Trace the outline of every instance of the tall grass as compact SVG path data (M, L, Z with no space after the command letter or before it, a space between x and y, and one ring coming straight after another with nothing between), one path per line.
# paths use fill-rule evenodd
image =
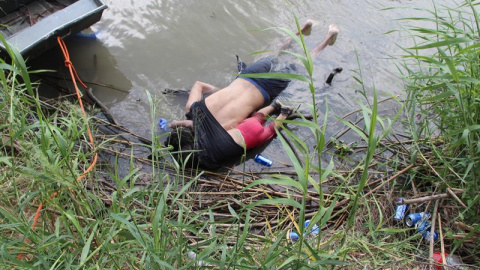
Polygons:
M332 159L324 168L321 161L326 144L325 133L328 123L328 102L322 126L319 124L317 103L313 78L313 62L310 54L305 44L298 19L294 16L299 34L298 38L291 30L284 28L273 28L283 31L293 39L301 49L302 54L285 51L281 52L294 55L307 71L307 75L289 74L272 74L276 78L300 80L307 83L311 96L310 113L314 116L312 121L284 121L284 123L308 128L315 139L315 146L312 150L302 138L287 129L282 129L288 136L281 136L282 132L278 132L279 138L296 172L296 178L288 177L284 175L278 175L268 179L258 180L246 187L268 184L283 186L288 190L295 191L303 195L300 201L291 198L287 199L281 199L269 198L255 203L249 206L254 207L262 204L283 205L288 205L294 208L293 212L298 212L297 217L288 212L288 218L299 233L300 239L296 244L294 251L283 262L281 267L296 269L322 269L328 266L349 265L344 260L352 242L346 240L356 237L348 232L354 227L359 204L365 203L361 199L365 185L369 177L369 168L379 140L385 138L390 132L395 121L379 118L377 110L378 101L375 87L373 93L373 101L369 102L365 86L361 83L363 95L370 106L360 105L365 124L362 128L342 119L338 119L356 133L367 145L365 156L353 171L363 167L363 172L357 183L357 188L348 196L351 202L343 211L348 211L348 222L345 230L332 236L328 225L334 217L333 213L344 187L352 179L346 179L334 172L335 165ZM309 187L314 187L320 202L312 217L309 227L303 227L306 219L306 199ZM324 196L322 184L328 177L336 177L344 181L333 195ZM315 223L321 228L327 228L325 232L320 231L313 241L304 237L312 228ZM271 77L271 73L267 74L243 75L251 77ZM341 244L336 246L331 243L339 237L342 239ZM376 125L382 127L380 131L376 132ZM400 112L395 116L395 120L399 117ZM372 226L372 219L368 222ZM291 148L292 143L296 149ZM301 154L299 158L296 152ZM318 163L314 164L315 159ZM288 139L291 143L287 143Z
M461 216L466 218L470 222L478 223L478 203L480 199L479 189L480 159L480 86L479 19L477 11L479 4L467 0L451 7L437 7L432 11L424 11L430 16L407 18L403 20L408 21L422 22L433 27L417 27L409 29L416 43L413 47L403 49L406 53L404 57L408 60L405 65L405 75L409 82L407 103L413 134L418 142L417 149L424 145L421 140L425 139L434 156L428 163L435 164L436 174L424 180L438 183L442 188L451 187L464 189L463 199L468 204L468 208L461 212Z
M308 128L315 139L316 147L308 146L303 139L287 129L280 130L278 137L292 163L295 172L294 176L278 174L251 182L245 180L234 182L235 194L224 198L208 198L208 192L202 193L201 184L207 181L207 190L212 191L215 180L221 188L228 183L222 174L220 182L211 174L187 168L169 158L168 149L162 147L153 131L151 145L133 145L133 147L148 147L153 154L147 164L152 167L147 173L136 166L134 154L130 155L130 171L124 175L115 170L108 172L110 184L106 184L99 171L89 174L83 183L75 181L92 157L86 136L87 122L97 122L93 117L85 119L75 105L69 103L55 104L56 110L52 109L36 97L24 60L11 48L12 64L1 63L0 128L2 135L0 159L1 193L0 204L0 267L8 269L198 269L204 267L224 269L330 269L339 266L381 265L389 261L383 250L392 248L393 244L385 239L399 231L381 228L387 218L381 216L386 206L377 200L372 203L362 199L363 187L367 184L371 162L379 141L389 133L393 122L378 116L376 91L373 91L373 101L368 106L360 105L365 124L360 127L344 120L345 125L355 131L367 146L366 154L348 176L335 173L335 163L333 159L327 164L320 163L325 149L325 136L328 114L322 119L317 119L317 103L313 82L313 63L302 36L298 37L288 29L280 28L294 39L304 54L293 53L305 67L307 75L276 74L279 78L298 79L307 83L312 97L310 109L315 121L287 121L283 123ZM339 185L332 194L324 194L321 183L332 178L338 179ZM261 189L266 185L276 185L285 187L285 195L277 197ZM352 252L366 252L375 263L354 263ZM36 206L45 203L39 223L35 230L30 229ZM153 97L147 92L151 113L151 129L155 130L156 107ZM285 235L291 226L300 234L300 240L294 243L287 241ZM264 199L256 200L240 193L257 191ZM314 238L306 236L315 224L322 229ZM98 139L97 150L107 150L109 141ZM254 233L253 226L261 221L265 223L262 233ZM260 214L273 208L276 212L274 219ZM313 208L307 202L312 196L320 202ZM308 228L303 227L306 219L312 220ZM51 194L60 190L59 195L51 198ZM338 222L341 229L336 230L333 225ZM22 259L17 259L17 254L25 254ZM355 171L361 171L361 175L356 177ZM347 218L347 226L340 225ZM367 227L366 233L358 227ZM295 16L296 25L299 30L300 26ZM370 96L363 87L365 97ZM116 161L122 157L117 153ZM298 158L294 151L301 153Z

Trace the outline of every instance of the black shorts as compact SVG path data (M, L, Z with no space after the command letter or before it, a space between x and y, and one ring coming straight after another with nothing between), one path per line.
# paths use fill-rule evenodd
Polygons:
M294 64L290 64L282 63L277 56L267 56L269 57L264 57L249 65L240 73L242 74L272 73L296 73L296 67ZM263 78L259 78L239 77L249 81L257 87L257 88L262 94L264 98L265 102L264 104L268 104L280 94L287 87L291 80L283 79Z
M205 103L204 98L200 101L196 102L191 105L187 118L193 119L194 141L194 149L201 151L195 155L198 157L201 167L209 169L218 169L227 162L233 161L241 157L244 152L244 148L237 144L233 139L214 117L208 109Z

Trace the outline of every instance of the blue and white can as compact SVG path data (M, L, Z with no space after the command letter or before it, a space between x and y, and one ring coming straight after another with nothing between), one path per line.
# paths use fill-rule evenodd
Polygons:
M405 216L409 209L409 204L400 204L402 203L404 199L402 198L398 198L397 203L399 205L396 205L395 210L394 220L399 221L400 221L404 220Z
M431 227L430 223L426 220L425 220L420 223L417 223L416 225L416 229L418 233L420 233L425 240L430 241L431 231ZM434 231L433 234L433 240L436 241L438 240L438 235L436 231Z
M407 216L405 222L407 226L411 227L415 225L420 221L429 219L431 215L430 214L429 212L423 212L419 213L412 213Z
M430 241L431 237L430 238L431 234L431 231L429 227L427 231L426 229L422 234L422 236L425 240ZM435 243L438 239L438 235L436 231L434 229L433 234L433 240Z
M298 234L292 231L289 231L287 234L287 239L292 241L294 242L298 241L300 237L299 236Z
M319 228L317 224L314 224L310 231L308 232L306 232L306 234L312 237L314 237L318 235L319 233ZM309 226L310 222L310 220L306 220L305 223L304 228L307 228Z
M425 221L419 223L417 222L415 226L417 232L422 234L423 232L427 230L431 227L430 223L426 220L423 220Z
M258 163L269 167L272 166L273 162L267 158L261 155L262 154L257 154L254 159L254 161Z

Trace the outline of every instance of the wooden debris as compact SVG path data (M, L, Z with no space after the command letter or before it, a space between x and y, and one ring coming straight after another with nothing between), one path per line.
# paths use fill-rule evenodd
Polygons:
M464 208L468 208L467 207L455 193L456 192L454 192L449 188L445 189L447 190L447 193L463 206Z
M434 195L410 199L404 199L396 203L399 204L413 204L426 202L438 200L451 197L450 193L446 193L442 194ZM456 193L460 193L462 192L456 191Z

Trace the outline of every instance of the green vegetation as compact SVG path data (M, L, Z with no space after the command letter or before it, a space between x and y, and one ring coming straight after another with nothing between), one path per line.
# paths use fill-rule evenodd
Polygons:
M421 28L417 27L410 29L418 44L412 48L404 49L407 53L404 57L409 60L405 68L405 75L410 83L407 89L408 98L407 102L408 114L414 139L419 142L416 147L418 152L421 146L428 147L432 154L427 162L420 152L417 157L435 167L435 175L425 176L425 180L439 185L439 188L454 187L466 190L463 197L469 209L479 202L480 197L478 193L480 182L480 82L479 19L476 9L479 4L474 4L470 1L466 1L461 5L451 8L443 8L439 10L429 11L432 17L420 18L406 18L404 20L429 22L433 24L433 28ZM471 211L467 209L463 212L475 221L478 211Z
M370 94L367 86L360 84L362 95L370 98L357 112L363 121L354 123L347 117L341 120L347 129L357 134L360 142L323 165L319 157L332 150L324 135L327 128L327 114L323 120L318 119L312 74L313 64L302 37L282 28L302 49L302 54L292 53L305 65L308 75L293 77L308 83L312 98L311 112L315 121L285 120L285 124L296 125L309 130L315 140L315 146L306 144L305 140L287 129L280 130L278 137L292 164L293 171L259 174L231 171L226 175L189 169L171 159L168 150L160 145L153 132L150 144L130 143L126 152L112 151L123 136L105 136L95 128L97 152L112 154L116 160L114 168L101 163L81 181L76 181L89 165L93 156L87 135L87 125L101 125L102 121L93 117L85 118L77 107L69 102L50 104L37 97L24 61L14 49L10 49L11 63L1 62L0 109L0 191L0 269L330 269L337 268L358 269L405 268L428 264L428 242L412 229L392 222L395 197L445 193L448 187L453 191L466 190L458 195L466 207L450 197L442 202L443 242L450 252L460 252L469 263L474 264L479 245L469 243L479 232L478 208L479 108L479 75L478 26L470 21L480 22L471 2L467 2L463 9L446 9L448 17L435 10L432 18L409 18L437 23L434 29L414 28L422 43L406 51L408 60L403 69L409 83L406 108L412 138L399 142L392 130L403 110L399 111L392 119L378 114L378 107L384 100L378 101L375 87ZM459 233L453 222L461 222L472 226L460 241L453 236ZM134 149L148 148L153 154L150 160L134 156ZM115 166L126 156L130 172L122 173ZM43 203L39 224L31 229L36 209ZM150 96L152 130L154 130L156 105ZM299 240L295 242L287 240L289 229L298 232ZM432 211L432 204L421 204L417 209ZM310 234L315 223L320 229L318 234ZM425 49L434 53L427 56L420 54ZM306 220L312 220L306 229L303 225ZM361 71L356 81L362 83ZM415 121L420 114L422 121Z

